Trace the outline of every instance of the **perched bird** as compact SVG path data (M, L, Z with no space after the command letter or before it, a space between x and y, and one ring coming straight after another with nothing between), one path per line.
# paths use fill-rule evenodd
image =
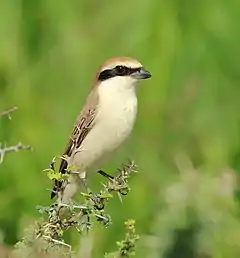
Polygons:
M87 175L92 171L98 171L105 162L107 158L119 148L132 131L136 117L138 104L136 90L139 80L146 79L151 77L151 73L145 69L137 60L127 57L118 57L116 58L111 58L102 65L96 75L92 89L77 119L67 146L64 153L68 158L61 161L59 173L66 173L68 167L73 167L75 171L71 171L68 179L64 181L59 181L55 180L55 184L51 196L52 199L57 193L59 203L66 203L74 197L79 187L84 181Z

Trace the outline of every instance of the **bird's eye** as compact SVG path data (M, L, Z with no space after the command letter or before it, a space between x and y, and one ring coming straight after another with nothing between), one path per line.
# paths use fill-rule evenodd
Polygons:
M116 66L116 70L118 75L124 75L126 72L126 67L122 66Z

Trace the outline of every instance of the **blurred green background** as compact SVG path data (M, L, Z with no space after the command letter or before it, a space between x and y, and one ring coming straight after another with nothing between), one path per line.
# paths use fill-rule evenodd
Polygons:
M14 113L11 121L4 117L0 119L0 141L12 145L19 141L33 146L34 151L9 154L0 166L0 228L3 241L10 246L22 236L23 229L40 216L35 209L35 205L47 205L51 203L49 198L51 183L43 172L54 156L62 154L76 116L88 93L95 73L101 63L113 56L129 56L137 58L153 75L152 79L144 82L139 89L139 111L137 123L131 140L120 154L106 166L107 171L112 171L128 157L135 159L139 167L139 172L131 181L131 192L121 204L117 198L109 204L108 211L112 216L113 223L108 229L96 228L92 234L92 257L101 257L115 248L115 241L122 238L124 233L123 221L129 218L136 219L138 233L142 236L136 253L139 258L172 257L240 257L240 211L237 196L237 177L240 166L240 61L240 2L236 0L223 1L187 0L78 1L44 0L9 0L0 2L0 110L16 105L20 108ZM75 232L67 237L77 250L80 238ZM97 175L91 184L97 188L103 179Z

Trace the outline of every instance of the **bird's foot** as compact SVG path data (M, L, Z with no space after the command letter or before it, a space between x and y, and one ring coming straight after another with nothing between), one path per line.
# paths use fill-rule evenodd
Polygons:
M99 194L92 194L92 196L91 200L93 201L94 205L94 207L98 210L103 210L105 206L104 203L104 199L102 198L101 197Z
M83 185L88 195L91 195L92 193L92 192L88 185L86 178L81 178Z
M89 195L94 204L94 207L99 210L103 210L104 209L104 205L103 200L100 196L101 195L95 194L93 194L91 190L88 186L86 178L82 178L82 182L88 195Z
M110 175L102 170L99 170L98 173L106 178L111 181L115 180L115 182L116 180L119 185L121 183L122 184L125 182L119 182L119 178L117 176L116 178ZM124 187L125 188L119 189L119 193L122 195L127 195L129 191L129 189Z

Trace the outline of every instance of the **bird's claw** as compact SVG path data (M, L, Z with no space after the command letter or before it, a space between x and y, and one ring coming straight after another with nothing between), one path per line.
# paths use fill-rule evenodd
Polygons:
M94 203L94 207L98 210L102 210L104 209L104 205L103 198L102 198L97 194L93 194L91 200L92 198L92 200Z
M124 196L128 194L129 193L129 189L126 187L127 188L123 188L119 190L119 193Z

